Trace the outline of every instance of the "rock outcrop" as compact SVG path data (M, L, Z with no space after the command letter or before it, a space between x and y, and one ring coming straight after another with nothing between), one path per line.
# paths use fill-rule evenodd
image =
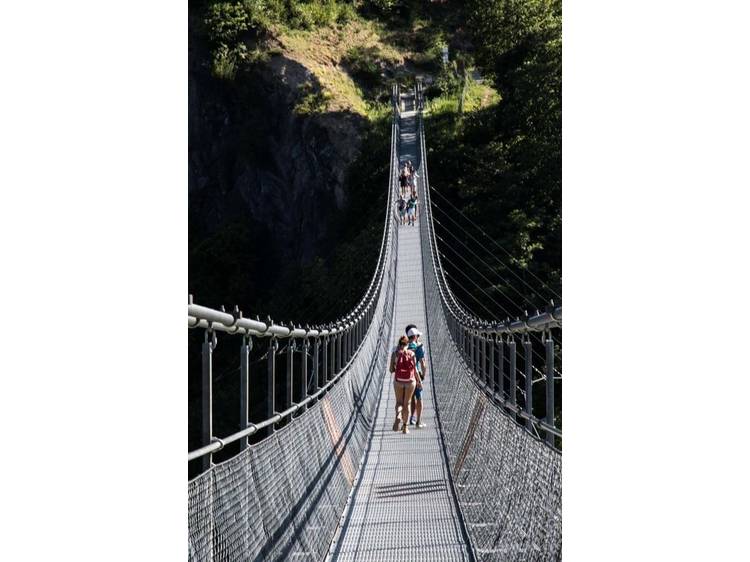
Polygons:
M363 117L352 112L300 113L295 109L305 93L320 88L314 77L304 66L278 53L261 66L240 74L231 82L220 81L210 76L207 68L192 63L189 75L189 200L191 231L200 238L212 235L228 224L246 222L269 232L270 251L280 260L289 260L303 265L322 252L332 215L345 206L347 200L346 171L359 154L361 133L365 124Z

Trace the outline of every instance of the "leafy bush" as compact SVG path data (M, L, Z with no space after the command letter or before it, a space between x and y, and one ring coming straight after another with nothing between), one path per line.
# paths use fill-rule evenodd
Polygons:
M350 49L342 60L349 70L351 75L356 79L362 82L365 87L371 88L375 86L379 81L381 73L381 67L379 63L380 57L379 49L375 46L367 47L357 46Z
M239 37L250 29L252 24L252 20L248 11L244 5L240 3L234 3L224 2L210 6L204 22L207 29L208 35L210 40L215 43L222 43L225 45L236 41Z
M227 45L221 45L214 51L212 63L212 73L218 78L226 80L232 80L235 78L237 71L237 56L235 51L229 49Z
M300 85L299 89L301 95L300 100L295 106L295 113L302 115L324 112L327 108L332 96L329 92L322 91L309 81Z
M387 12L393 9L396 4L396 0L369 0L368 3L376 9L382 12Z
M292 13L290 19L290 26L306 29L313 29L317 27L328 25L339 22L342 17L347 18L352 12L335 0L314 0L306 3L296 3L292 4Z
M442 95L451 96L457 95L460 91L462 86L462 81L458 74L455 63L451 63L442 66L441 70L436 79L435 86Z

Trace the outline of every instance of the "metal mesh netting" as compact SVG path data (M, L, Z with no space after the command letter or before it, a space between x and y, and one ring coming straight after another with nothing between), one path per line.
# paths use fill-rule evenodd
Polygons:
M522 429L480 391L449 332L434 266L434 259L429 238L429 218L423 205L420 209L420 221L428 337L436 405L450 469L456 488L459 503L476 556L479 561L556 560L561 558L562 527L561 522L561 455Z

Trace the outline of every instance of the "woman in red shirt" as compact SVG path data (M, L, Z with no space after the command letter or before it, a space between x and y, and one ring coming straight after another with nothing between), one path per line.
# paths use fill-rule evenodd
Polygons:
M393 426L393 431L398 431L400 422L402 425L401 430L404 435L408 433L409 408L412 395L417 387L421 387L421 383L416 376L416 357L414 352L408 349L409 339L403 335L399 340L398 348L392 353L389 370L394 374L393 386L396 398L396 417Z

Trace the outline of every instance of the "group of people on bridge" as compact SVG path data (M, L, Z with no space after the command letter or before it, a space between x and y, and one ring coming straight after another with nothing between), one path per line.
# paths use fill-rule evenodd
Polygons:
M402 167L399 174L399 183L400 187L399 198L397 204L400 219L402 225L414 225L416 220L418 198L416 184L417 174L411 161L407 161Z
M422 398L423 382L427 375L427 367L424 348L421 338L422 334L415 325L411 324L405 328L405 335L400 337L397 347L391 355L389 370L394 374L393 386L396 400L395 413L395 419L393 425L393 431L400 431L405 434L409 433L408 425L413 425L420 430L426 426L421 420L423 409Z

